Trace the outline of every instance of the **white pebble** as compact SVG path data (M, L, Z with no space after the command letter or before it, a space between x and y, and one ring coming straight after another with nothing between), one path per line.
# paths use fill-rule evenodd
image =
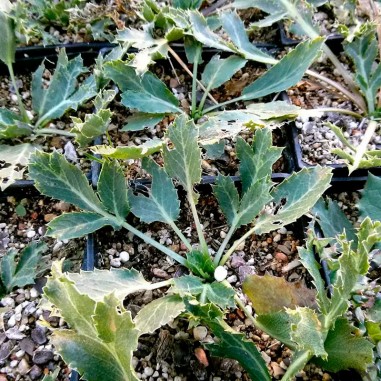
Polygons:
M30 291L30 295L31 299L33 299L37 298L39 294L38 295L38 291L34 288L33 287Z
M125 251L123 251L119 254L119 258L122 263L125 263L129 261L130 257L129 253Z
M202 326L198 326L193 329L193 335L195 340L202 341L206 337L208 332L206 327Z
M15 368L17 366L19 361L17 360L13 360L10 362L10 366L11 368Z
M31 230L26 233L28 234L26 234L28 238L33 238L36 234L37 233L33 230Z
M121 266L121 262L120 262L119 258L114 258L110 260L110 264L112 267L116 267L117 268Z
M215 269L214 274L215 280L220 282L227 278L227 269L222 266L219 266Z
M236 275L232 275L228 277L227 280L230 284L236 283L237 281L238 280Z
M10 328L15 326L16 322L16 316L14 315L12 315L9 319L7 323Z
M146 367L144 370L144 375L149 376L151 376L154 372L154 370L150 367Z
M21 359L25 354L25 351L24 350L20 350L16 352L15 355L17 358L17 359Z

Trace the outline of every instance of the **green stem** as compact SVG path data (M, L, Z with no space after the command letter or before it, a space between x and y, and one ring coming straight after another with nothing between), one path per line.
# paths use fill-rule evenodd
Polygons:
M186 260L178 254L170 249L159 243L146 234L143 233L138 230L126 222L123 222L121 225L126 229L128 230L140 238L148 244L156 248L164 253L174 260L181 264L185 266L186 264Z
M207 87L199 104L198 108L199 112L203 113L202 112L203 108L207 97L211 89L212 85L212 83L210 83Z
M310 351L306 350L300 352L296 352L293 357L293 360L281 380L282 381L289 381L300 371L301 371L312 357Z
M348 90L338 82L324 76L312 70L308 70L307 69L306 74L319 80L323 82L336 89L344 95L350 100L358 106L363 112L367 113L367 107L363 97L358 93L354 94Z
M63 130L61 130L53 128L42 128L44 129L39 129L35 131L35 134L38 135L59 135L69 137L73 137L77 136L73 133Z
M280 1L286 9L291 19L298 23L298 24L309 38L314 39L320 36L313 27L313 26L306 22L302 15L300 11L293 3L288 0L280 0ZM346 70L343 65L336 56L324 42L322 47L324 52L334 65L352 92L363 99L358 91L358 87L352 77L350 72Z
M361 119L364 117L360 114L349 110L337 108L331 108L327 107L327 108L306 109L303 109L299 111L299 116L305 114L308 116L314 111L321 112L331 112L349 115L359 119Z
M360 144L357 149L354 158L353 166L351 166L350 173L356 169L357 169L360 163L360 162L367 150L367 147L371 139L375 133L376 129L378 125L377 121L373 120L370 120L364 135L362 139Z
M167 221L167 222L172 228L181 240L185 245L189 251L191 251L193 250L192 246L188 240L183 234L181 231L173 221Z
M241 96L221 103L215 105L208 108L202 112L202 115L204 115L216 109L227 105L241 100L246 100L245 97Z
M221 258L226 246L230 240L236 229L235 224L231 224L233 225L230 227L228 232L219 249L214 259L214 263L217 267L218 266Z
M197 104L197 96L196 98L197 92L197 81L198 67L200 59L201 53L201 45L197 45L196 52L194 59L193 66L192 87L191 108L191 114L193 118L195 115Z
M175 51L169 46L168 45L168 50L175 59L186 72L193 78L193 74L192 73L187 66ZM211 101L215 104L218 105L218 102L214 99L210 93L209 92L208 96ZM203 91L206 91L206 89L202 83L196 79L197 83Z
M13 86L15 90L19 107L20 112L22 116L24 122L27 123L31 120L30 119L27 114L24 106L22 102L22 99L20 94L18 88L16 80L14 73L12 64L11 63L8 65L8 68Z
M243 242L244 242L246 238L247 238L255 232L256 227L254 227L251 229L243 235L240 239L236 240L230 248L225 254L222 258L219 264L221 266L222 266L228 261L230 257L239 245Z
M147 286L145 286L145 290L153 290L164 287L171 286L173 283L173 279L168 279L170 280L160 281L162 282L153 283Z
M191 187L188 187L187 192L187 198L190 205L196 227L197 232L200 245L203 252L208 253L208 248L202 229L193 197L193 191Z

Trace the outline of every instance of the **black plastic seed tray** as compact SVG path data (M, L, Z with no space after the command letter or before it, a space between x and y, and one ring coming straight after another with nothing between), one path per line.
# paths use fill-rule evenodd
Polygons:
M298 45L298 44L303 41L301 39L293 38L288 37L285 28L284 23L280 22L278 23L279 29L279 33L281 45L287 47L294 47ZM342 51L342 42L344 41L344 37L342 35L338 33L334 33L327 36L325 42L330 49L334 52L337 53L341 51Z
M343 164L327 164L326 166L333 168L333 179L341 179L347 177L351 179L355 179L359 177L366 177L370 173L375 174L373 175L381 176L381 167L376 167L368 169L359 169L355 171L349 176L349 172L347 166ZM293 151L295 158L295 163L297 168L300 169L307 167L311 167L315 166L304 161L303 158L302 148L299 141L299 133L297 128L294 122L289 122L289 129L290 139L293 145Z

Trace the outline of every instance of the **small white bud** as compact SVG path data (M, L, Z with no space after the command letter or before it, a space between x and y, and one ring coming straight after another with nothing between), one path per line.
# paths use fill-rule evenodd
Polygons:
M218 266L215 270L214 273L215 280L220 282L226 279L227 275L227 269L222 266Z

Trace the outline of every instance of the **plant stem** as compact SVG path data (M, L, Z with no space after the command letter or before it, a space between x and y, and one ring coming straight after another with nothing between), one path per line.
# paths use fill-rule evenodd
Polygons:
M288 381L292 379L299 371L303 369L308 362L312 357L310 351L306 350L300 352L296 352L293 357L293 360L281 380L282 381Z
M219 263L226 246L230 240L236 229L235 224L231 224L233 225L230 227L228 232L217 253L214 259L214 263L216 266L220 264Z
M16 80L14 73L12 64L10 64L9 63L8 68L13 86L15 90L19 107L20 112L22 116L24 122L26 122L26 123L30 121L30 119L27 114L24 106L22 102L22 99L20 94L18 88Z
M313 112L315 111L318 112L330 112L344 114L352 116L359 119L362 119L363 117L362 115L352 111L338 108L328 108L330 107L326 108L306 109L301 109L299 113L299 116L305 114L308 116L309 115Z
M230 248L225 254L222 258L219 264L221 266L223 266L228 260L233 253L240 244L245 241L246 237L247 238L255 232L256 227L254 227L251 229L243 235L240 239L236 240Z
M166 222L172 227L172 228L181 240L185 245L189 251L192 251L192 246L188 240L183 234L179 228L177 226L172 220Z
M306 73L308 75L318 79L321 81L326 83L332 87L335 88L343 94L349 99L357 105L363 112L367 113L367 107L363 97L359 94L357 93L353 93L348 90L339 83L338 82L324 76L312 70L307 70Z
M364 135L359 146L357 148L353 164L350 169L350 173L351 173L356 169L357 169L359 165L362 158L366 152L367 150L367 146L369 143L375 132L378 125L377 121L375 120L370 120Z
M168 279L170 280L160 281L162 282L153 283L145 287L146 290L153 290L164 287L171 286L173 283L173 279Z
M313 27L313 26L306 22L301 13L293 3L288 0L280 0L280 1L286 9L291 19L298 23L304 32L309 38L314 39L320 36ZM358 87L353 79L351 75L345 68L335 55L325 43L323 43L323 50L324 52L334 65L352 92L357 95L361 97L361 95L358 90Z
M176 60L189 75L193 78L193 74L192 73L186 65L174 50L169 46L168 45L168 50ZM197 83L203 91L206 91L206 89L204 85L198 80L196 78ZM218 103L213 97L211 94L208 94L209 99L215 104L218 105Z
M197 45L196 52L194 59L193 67L192 86L191 107L191 114L193 118L195 115L197 104L197 78L199 61L201 56L201 51L202 49L200 45Z
M123 222L121 225L128 230L140 238L148 244L156 248L161 251L165 254L179 263L185 266L186 262L186 260L178 254L173 251L170 249L159 243L146 234L143 233L138 230L126 222Z
M202 229L193 197L193 191L191 187L192 186L188 186L187 193L187 198L190 205L196 227L197 232L200 245L203 252L208 253L208 248Z
M58 135L70 137L74 137L77 136L73 133L63 130L61 130L53 128L45 128L37 130L36 130L35 134L38 135Z
M206 99L206 98L209 93L211 89L212 83L210 83L207 87L205 91L199 104L198 109L201 113L202 111L202 110L204 106Z

